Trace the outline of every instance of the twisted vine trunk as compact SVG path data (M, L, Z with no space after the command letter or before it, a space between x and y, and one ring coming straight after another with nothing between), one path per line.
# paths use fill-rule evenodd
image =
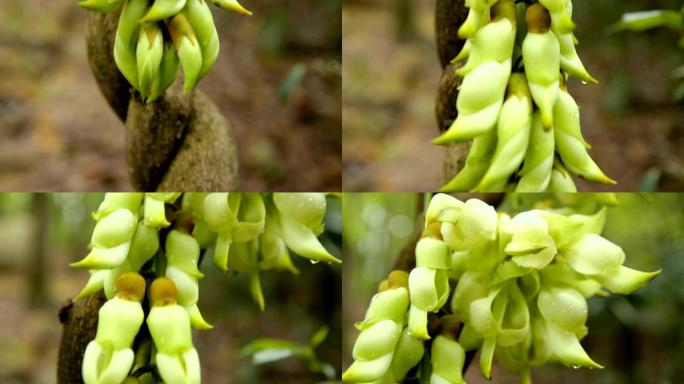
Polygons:
M134 188L144 191L162 190L171 191L224 191L237 189L237 151L233 135L228 123L211 100L198 89L187 94L182 92L180 78L158 99L150 103L143 103L119 71L113 57L114 38L119 16L118 12L107 14L90 12L86 35L90 67L102 93L116 114L126 126L126 148L129 177Z
M437 0L435 15L436 37L439 58L443 71L438 90L436 109L437 122L440 132L446 131L457 116L456 99L462 78L456 75L455 70L463 64L451 64L450 62L458 53L466 41L457 37L457 29L466 19L468 12L464 0ZM470 147L470 142L448 145L443 171L444 179L448 181L455 176L458 171L463 168L466 156Z
M98 315L98 311L105 301L104 294L100 293L75 302L71 300L60 309L59 315L59 319L63 326L63 331L58 356L57 379L57 384L77 384L82 383L81 366L85 349L88 343L95 338L97 327Z

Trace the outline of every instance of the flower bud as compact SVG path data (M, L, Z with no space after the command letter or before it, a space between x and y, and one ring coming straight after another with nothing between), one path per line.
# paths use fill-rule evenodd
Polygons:
M512 235L512 241L506 245L505 250L506 254L513 256L512 261L520 266L530 268L541 269L547 266L554 259L557 249L554 240L549 234L548 225L541 215L538 211L529 211L518 214L511 220L507 226L509 231Z
M232 231L233 242L244 242L253 240L259 237L262 233L264 229L266 216L266 210L260 193L241 193L241 199L240 206L237 217L238 221Z
M404 379L407 373L415 366L419 363L423 356L424 352L424 346L422 341L412 337L408 334L408 330L405 328L402 332L396 347L392 362L388 371L384 378L383 382L399 382Z
M276 224L271 220L267 220L264 228L264 232L259 238L259 250L261 254L261 260L258 267L263 270L279 269L287 270L297 275L299 271L293 263L288 250L286 244L277 232Z
M208 0L213 4L225 10L235 12L239 14L246 15L252 15L252 12L246 9L236 0Z
M470 250L485 245L487 245L495 239L497 234L498 220L496 212L493 207L477 199L470 199L464 205L461 214L456 223L452 223L446 222L442 224L441 231L444 241L452 250L459 251Z
M551 359L562 363L568 366L579 366L593 368L604 368L589 357L580 344L577 336L572 332L566 331L554 323L547 320L544 326L544 334L546 346L548 347L551 355Z
M433 269L449 269L449 254L447 246L444 242L431 238L423 238L418 241L415 249L416 261L416 267L425 267Z
M177 75L179 64L179 59L173 47L173 44L167 41L164 41L163 54L158 73L158 79L153 84L154 86L148 100L153 101L162 95L168 87L170 87L175 80Z
M571 0L540 0L539 2L549 11L553 30L558 32L560 34L568 33L575 29L575 26L571 18L571 10L572 4Z
M378 381L388 373L393 360L396 346L399 341L408 303L408 291L403 287L389 289L374 295L363 322L356 325L361 332L354 346L353 354L356 361L343 373L342 378L344 382L364 383Z
M554 108L554 120L557 124L554 128L555 138L557 150L564 164L569 171L582 177L588 180L610 185L617 183L605 175L591 158L586 149L588 145L581 136L579 116L579 109L573 98L566 91L560 91L559 98Z
M140 302L144 296L145 286L145 280L138 273L130 272L121 275L117 281L117 296L104 304L99 310L97 331L95 339L88 344L83 358L82 369L83 380L87 384L103 383L112 384L121 383L128 375L133 363L134 355L131 347L144 318L144 314Z
M112 12L116 10L121 4L124 0L84 0L79 2L79 6L94 11L106 13Z
M466 0L466 6L470 9L467 18L458 31L458 36L462 38L470 38L480 27L484 23L489 19L490 8L495 4L497 0Z
M529 146L524 160L523 167L520 172L521 177L516 188L516 192L542 192L546 190L550 182L552 168L554 161L555 145L553 131L544 129L540 112L535 112L533 116L531 133Z
M147 99L153 91L155 81L158 87L158 75L159 69L163 55L163 38L161 30L156 23L144 23L141 27L138 44L137 43L136 53L138 80L138 88L144 101Z
M644 286L654 278L660 274L661 270L653 272L644 272L621 266L605 270L603 274L595 277L598 281L609 290L614 293L623 294L629 294Z
M537 305L542 316L547 320L555 324L566 331L576 334L583 334L588 314L587 304L584 297L577 291L571 288L547 287L540 292L537 301Z
M552 170L551 179L547 191L557 193L576 193L577 189L571 175L559 161L555 161L554 166Z
M465 324L471 324L470 317L470 311L471 303L478 299L485 297L489 294L490 288L490 277L486 274L478 273L472 270L467 270L460 278L454 292L451 303L451 309L452 313L457 314L463 320Z
M192 236L174 229L167 235L166 244L166 254L168 262L166 270L166 276L173 281L178 291L178 304L184 307L188 313L191 322L194 327L198 329L209 329L213 327L204 320L197 306L199 294L198 283L198 279L203 277L203 274L199 271L197 267L199 260L200 249L197 240Z
M553 108L558 96L560 65L560 46L558 40L548 27L545 20L548 16L545 9L539 4L533 4L527 9L526 18L528 31L523 42L522 49L523 61L531 95L541 112L541 120L545 128L550 128L553 123Z
M200 72L200 79L206 74L216 61L219 53L219 40L212 14L207 2L203 0L187 0L186 5L183 12L195 32L198 41L202 50L202 68Z
M103 200L100 204L97 211L93 213L93 217L95 220L99 220L116 210L124 208L129 210L136 216L138 213L145 193L111 192L106 193Z
M497 140L496 130L492 130L474 138L463 167L454 178L445 185L440 188L440 192L469 191L475 188L487 171L495 151Z
M407 288L402 287L390 289L378 293L373 296L365 315L364 322L356 323L355 327L360 330L367 328L382 320L391 320L397 323L403 323L409 304L409 296Z
M152 306L146 321L156 349L155 359L160 376L167 383L200 384L200 366L198 354L193 346L190 320L184 308L177 304L177 290L172 280L163 277L155 280L150 289L150 298Z
M443 335L439 335L433 342L431 350L431 354L432 372L430 380L431 383L448 384L465 384L462 374L465 361L465 352L463 348L458 342Z
M497 127L497 146L488 170L474 190L493 192L502 192L511 175L520 167L528 147L532 117L532 103L525 75L516 73L510 77L508 92L509 96L502 106Z
M170 224L166 217L166 213L165 204L167 203L171 204L175 202L181 194L179 193L146 193L144 203L144 219L145 225L154 228L163 228L169 226Z
M214 260L217 266L224 271L228 269L229 250L232 243L232 231L237 222L237 214L241 199L239 193L209 193L204 199L203 205L204 209L204 219L211 230L218 233L214 254Z
M469 58L472 47L472 43L471 39L467 39L464 44L457 56L452 59L451 63L456 63L465 60Z
M184 80L183 91L187 92L194 87L199 80L200 73L202 69L202 51L193 29L186 18L183 13L177 13L171 20L168 27L170 33L184 73Z
M429 204L426 210L426 217L425 224L426 228L430 224L437 222L450 221L455 223L461 213L464 203L452 196L444 193L439 193L434 195Z
M515 23L515 13L513 10L512 18L501 16L479 29L471 39L471 46L469 50L469 55L467 63L455 72L460 76L465 76L480 65L488 61L495 61L503 64L512 57L516 32ZM499 3L506 4L507 7L515 8L514 4L510 1L504 0Z
M409 288L411 305L409 310L408 331L411 336L420 339L425 340L430 339L427 328L427 320L428 312L437 312L447 301L449 294L449 289L448 276L446 270L438 270L426 267L416 267L411 272L409 276Z
M585 82L594 83L599 83L596 79L591 76L584 66L576 51L575 44L572 33L564 33L566 34L555 35L558 39L560 47L561 61L560 65L562 70L568 74L577 78Z
M148 5L147 0L129 0L125 2L120 16L115 38L113 56L118 68L131 86L137 89L139 88L138 74L136 54L140 26L139 21L146 12Z
M184 7L186 3L186 0L154 0L152 6L149 10L140 21L141 23L154 22L163 20L171 17L175 15L181 11Z
M585 235L578 241L567 249L563 254L569 265L577 272L590 276L603 274L607 270L616 268L621 265L625 259L625 255L622 249L618 246L604 238L598 235L589 233Z
M440 136L433 140L434 144L443 145L472 139L491 130L496 124L503 101L511 70L511 58L502 63L491 61L486 62L478 66L463 79L457 99L458 116L449 129Z
M303 195L287 197L279 194L274 196L274 202L278 210L274 216L278 225L281 236L283 240L289 248L299 255L307 258L315 262L340 263L341 261L329 253L318 240L317 235L322 230L322 210L325 206L321 195L313 195L310 197Z
M96 269L115 268L124 262L128 254L135 229L137 220L131 211L122 208L113 212L99 220L95 227L91 240L92 250L83 260L70 264L73 268Z
M325 217L326 209L326 199L324 193L273 193L273 202L280 212L291 217L295 220L301 223L313 231L318 235L323 231L323 221Z
M390 320L383 320L367 328L362 331L357 339L353 349L353 356L355 360L367 361L376 359L388 353L392 353L398 341L400 335L400 331L397 323Z

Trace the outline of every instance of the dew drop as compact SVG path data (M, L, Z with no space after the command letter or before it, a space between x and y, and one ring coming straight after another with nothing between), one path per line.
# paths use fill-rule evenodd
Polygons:
M576 370L580 368L580 366L576 365L572 365L572 368Z
M584 85L587 85L587 82L583 80L580 82Z
M319 260L316 260L310 259L311 264L318 264L319 262Z

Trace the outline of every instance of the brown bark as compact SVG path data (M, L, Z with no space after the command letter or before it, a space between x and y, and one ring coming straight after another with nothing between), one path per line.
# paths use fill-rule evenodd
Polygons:
M60 310L59 315L59 319L63 326L63 332L59 350L57 374L57 384L75 384L82 383L81 366L85 349L88 343L93 340L96 334L99 308L105 303L105 296L101 292L84 299L74 302L70 300Z
M440 83L437 96L436 109L437 122L440 132L446 131L456 118L457 114L456 107L456 99L462 78L454 73L459 64L450 64L451 60L456 56L466 42L457 36L457 31L459 27L466 19L468 12L463 0L437 0L435 15L436 37L439 60L444 70ZM446 149L446 157L443 169L444 180L447 181L454 177L463 166L470 146L470 142L449 145Z
M126 146L129 176L135 189L146 191L159 190L182 191L200 191L233 190L237 188L237 153L232 130L213 102L200 91L183 92L180 85L180 79L158 99L149 103L143 103L116 67L113 55L113 43L118 21L118 13L104 14L91 12L86 34L90 66L101 92L117 115L126 124Z

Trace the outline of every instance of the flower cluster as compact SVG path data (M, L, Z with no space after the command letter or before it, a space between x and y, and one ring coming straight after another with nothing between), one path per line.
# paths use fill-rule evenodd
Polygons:
M323 247L317 237L323 230L323 219L326 212L326 196L319 193L108 193L93 216L97 221L92 235L89 254L83 259L72 264L73 268L88 269L92 275L76 300L103 290L108 300L100 310L97 335L87 348L82 367L85 384L119 384L136 371L133 351L149 350L149 341L140 329L145 317L143 301L148 300L147 326L156 352L154 359L159 376L167 383L200 383L199 359L192 345L190 327L203 330L213 327L203 318L197 305L199 297L200 262L207 255L221 270L248 273L251 293L262 311L265 306L259 276L261 270L282 269L297 273L288 249L314 262L340 262ZM143 369L149 362L150 356L135 360ZM146 300L145 288L151 282Z
M456 102L458 115L449 129L434 140L434 144L445 145L468 140L473 140L464 168L448 183L442 187L443 191L466 191L501 192L513 180L516 192L577 192L570 173L591 181L610 185L616 183L604 174L591 158L587 150L590 146L581 135L579 108L564 84L570 75L586 82L597 82L586 70L576 52L571 0L542 0L530 5L512 0L474 0L465 2L469 9L469 16L457 33L468 40L454 62L468 60L455 71L463 79Z
M152 101L159 97L176 79L179 62L184 74L184 90L188 91L209 71L217 59L219 51L219 39L208 2L227 10L247 15L251 13L234 0L84 0L79 3L82 7L95 11L107 13L117 11L123 3L114 44L114 58L120 71L132 86L139 91L143 100Z
M549 210L531 210L511 217L476 199L464 203L451 196L440 194L434 197L427 208L425 230L415 249L416 265L409 273L395 271L380 286L367 311L365 321L356 325L361 331L354 347L354 362L343 375L344 382L369 383L388 383L401 381L409 370L422 361L418 376L433 383L464 383L462 373L466 352L480 350L479 366L484 376L489 379L494 356L503 366L520 373L525 383L531 382L530 369L552 361L579 367L602 368L587 355L579 341L587 334L587 298L608 293L628 294L648 283L659 272L642 272L623 266L625 255L621 248L600 236L606 217L605 208L593 215L565 215Z

